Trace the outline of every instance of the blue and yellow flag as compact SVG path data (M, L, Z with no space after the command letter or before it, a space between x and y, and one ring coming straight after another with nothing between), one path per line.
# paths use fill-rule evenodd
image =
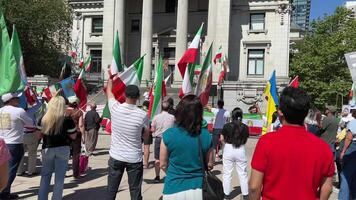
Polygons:
M277 107L279 104L277 92L277 88L276 79L275 70L274 70L269 81L268 80L267 85L264 93L267 100L267 109L266 114L267 122L265 126L262 131L262 135L266 133L267 131L267 127L271 127L270 126L272 123L272 119L273 113L277 111Z

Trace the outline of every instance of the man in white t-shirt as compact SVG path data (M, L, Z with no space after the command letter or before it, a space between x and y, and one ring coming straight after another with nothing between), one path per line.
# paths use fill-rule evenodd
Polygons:
M108 79L107 94L109 109L111 114L112 130L110 152L109 150L110 157L108 163L109 167L108 172L107 200L114 200L116 196L125 168L128 175L128 180L131 198L134 200L142 200L141 190L143 175L142 148L142 134L149 134L149 119L146 113L135 105L140 96L139 88L134 85L128 85L125 90L126 102L121 104L115 99L112 90L112 79Z
M24 109L17 107L19 106L21 93L9 93L2 95L1 99L4 103L4 107L0 108L0 138L4 139L8 149L9 149L11 156L9 163L9 176L8 183L6 187L0 194L0 199L17 199L19 195L15 194L11 194L11 186L16 176L17 171L22 158L24 154L23 141L24 132L24 128L33 128L33 122L27 114Z
M222 100L218 100L217 105L219 106L216 108L211 108L211 113L212 111L214 115L213 134L213 146L215 153L216 157L216 161L220 160L219 159L218 151L219 149L219 143L220 135L224 125L228 122L230 115L228 111L223 108L224 106L224 101Z

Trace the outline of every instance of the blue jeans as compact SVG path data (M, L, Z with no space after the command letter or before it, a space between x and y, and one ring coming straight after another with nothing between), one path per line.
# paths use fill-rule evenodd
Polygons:
M61 200L62 198L63 188L65 176L67 170L69 157L70 153L70 146L63 146L59 147L49 148L42 150L42 163L43 165L41 171L41 179L38 200L47 200L49 191L52 174L54 171L55 175L55 182L54 184L52 200Z
M339 200L349 200L352 196L351 200L356 200L356 148L356 143L354 140L350 145L345 154L343 158L343 162L341 176L341 182L339 194Z
M7 144L7 148L8 148L11 155L11 159L9 161L9 177L8 182L6 187L0 194L0 199L2 198L7 199L10 194L10 192L11 186L16 176L17 171L22 158L24 154L24 151L23 144Z
M136 163L129 163L116 160L110 157L108 163L109 166L108 171L108 178L107 195L106 199L109 200L115 200L123 174L125 170L126 169L128 176L128 180L131 199L132 200L142 200L141 190L143 177L143 164L142 162Z

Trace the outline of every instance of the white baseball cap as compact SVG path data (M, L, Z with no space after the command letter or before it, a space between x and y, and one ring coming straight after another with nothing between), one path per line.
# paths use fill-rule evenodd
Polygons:
M74 96L73 96L68 98L68 102L71 104L77 103L78 105L79 101L78 97Z
M7 93L1 96L1 98L3 102L7 102L13 98L19 97L23 94L20 92L16 92L12 93Z

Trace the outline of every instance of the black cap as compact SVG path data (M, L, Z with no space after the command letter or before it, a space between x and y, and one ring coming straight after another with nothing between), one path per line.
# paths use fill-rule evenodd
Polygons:
M128 85L125 90L125 96L128 98L134 99L138 99L140 97L140 93L139 88L135 85Z

